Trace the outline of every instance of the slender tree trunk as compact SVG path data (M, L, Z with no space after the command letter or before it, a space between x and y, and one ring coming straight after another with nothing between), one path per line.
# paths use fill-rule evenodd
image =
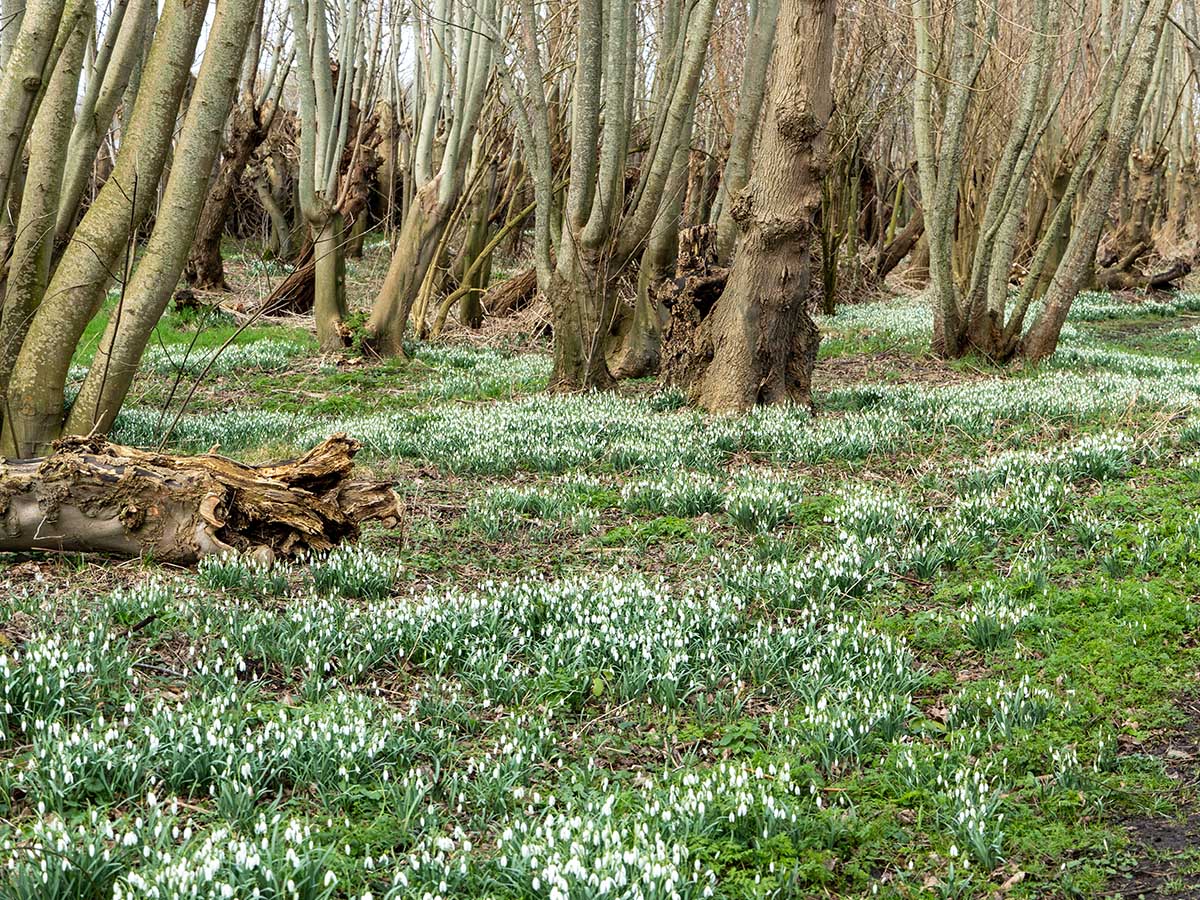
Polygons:
M270 221L270 233L268 247L277 259L290 259L292 255L291 225L280 201L276 195L276 188L270 170L274 168L274 162L269 158L263 162L262 171L256 172L253 181L255 191Z
M313 226L314 282L314 295L313 310L320 349L324 352L334 352L346 347L347 332L343 323L348 314L345 291L345 254L342 216L333 211L325 222Z
M28 127L55 63L54 54L57 36L63 19L64 0L26 0L24 12L0 77L0 210L5 205L11 183L17 173Z
M459 301L459 321L465 326L474 329L481 327L483 319L482 295L490 278L491 256L488 237L491 209L496 199L497 175L496 164L488 162L489 170L484 183L478 186L471 200L461 252L455 270L459 279L459 289L463 291ZM477 266L476 261L486 253L486 257Z
M4 26L0 31L0 69L5 68L12 53L17 35L21 29L24 13L26 0L1 0L0 5L0 21Z
M642 254L637 276L637 291L632 311L619 324L609 355L610 368L616 378L633 378L654 374L658 371L664 311L656 295L659 282L673 275L679 248L679 235L685 196L688 190L690 147L693 115L689 119L676 152L675 162L664 192L663 205Z
M0 394L5 389L19 350L33 316L44 295L50 276L56 214L63 170L89 31L93 23L89 3L78 3L89 8L67 40L31 130L29 170L20 208L15 242L8 268L9 275L3 295L3 306L0 315Z
M20 349L9 384L2 439L7 454L28 457L44 452L61 431L63 422L64 388L73 353L81 335L103 301L110 278L127 245L150 211L169 150L181 97L189 81L191 63L208 4L193 0L167 5L150 54L115 169L79 225L56 268L42 302Z
M1140 26L1124 77L1120 100L1115 115L1113 133L1105 146L1062 260L1048 288L1043 309L1019 345L1025 359L1036 362L1046 358L1054 352L1073 299L1086 282L1094 264L1096 248L1109 203L1120 176L1125 170L1131 147L1141 123L1141 112L1170 6L1169 0L1151 0Z
M446 229L464 191L468 165L494 66L492 58L495 2L488 0L466 8L451 4L448 20L445 0L438 0L432 22L444 39L447 27L463 26L454 78L449 71L450 59L440 39L434 39L428 66L432 79L426 86L414 157L413 176L418 187L401 228L385 280L376 297L366 329L370 344L383 355L403 355L403 335L434 256L443 248ZM454 80L454 99L444 132L444 148L436 173L433 166L433 150L438 117L449 99L447 84ZM413 322L418 333L425 323Z
M346 258L351 259L362 259L365 241L367 230L368 207L364 207L358 214L353 217L346 240Z
M379 353L389 356L402 356L404 333L412 306L432 262L442 234L454 207L439 200L438 180L434 179L421 188L414 199L400 231L384 282L377 296L366 328L371 344Z
M84 97L70 137L56 222L55 243L60 248L64 245L76 223L78 212L96 166L96 158L103 139L111 124L118 105L122 99L131 100L137 92L134 74L140 67L142 57L154 31L157 10L153 0L130 0L121 20L118 33L114 35L109 62L103 73L94 73Z

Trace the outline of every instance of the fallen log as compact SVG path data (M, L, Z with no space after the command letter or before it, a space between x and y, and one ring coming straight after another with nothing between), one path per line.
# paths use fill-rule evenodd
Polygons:
M537 291L537 280L536 271L532 266L516 273L509 278L490 287L481 299L481 304L487 315L493 317L503 317L519 311L531 303Z
M1191 261L1184 259L1162 261L1161 267L1145 273L1140 273L1119 265L1098 271L1095 275L1094 281L1101 290L1118 291L1141 289L1152 290L1169 290L1175 288L1175 283L1190 274L1192 269Z
M249 553L264 561L322 551L358 537L361 522L376 519L389 526L400 520L399 498L389 484L351 479L353 458L362 445L343 434L335 434L297 459L263 465L248 465L214 454L183 456L145 451L113 444L98 437L69 437L56 442L49 457L0 461L0 551L42 550L107 553L127 557L143 556L170 563L189 564L206 555L234 552Z

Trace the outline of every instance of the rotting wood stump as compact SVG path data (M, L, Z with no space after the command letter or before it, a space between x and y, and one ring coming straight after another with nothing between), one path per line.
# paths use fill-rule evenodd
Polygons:
M358 536L361 522L375 519L388 526L400 521L399 499L388 483L351 479L353 458L362 445L339 432L296 459L262 465L248 465L213 454L183 456L140 450L115 444L98 437L69 437L56 442L51 455L37 459L0 461L0 512L3 518L0 551L40 550L106 553L128 557L147 556L163 562L188 565L207 555L234 552L250 553L264 561L327 549Z

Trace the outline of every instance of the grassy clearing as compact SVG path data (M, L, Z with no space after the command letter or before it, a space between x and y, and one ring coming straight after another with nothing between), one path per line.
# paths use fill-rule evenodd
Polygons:
M1137 816L1168 824L1194 807L1164 746L1188 724L1181 701L1196 694L1200 597L1200 353L1192 356L1191 300L1133 310L1101 296L1085 298L1054 364L1037 373L940 366L914 355L929 327L920 303L853 308L827 322L818 418L787 409L713 421L683 407L680 396L646 387L614 397L549 398L538 394L549 368L544 354L414 346L414 362L372 365L315 359L308 335L269 327L247 332L203 384L169 443L257 458L293 450L338 429L363 439L365 465L400 475L411 515L401 532L373 532L362 547L266 571L240 559L210 561L192 573L54 559L9 560L4 573L12 603L0 629L0 897L483 897L866 897L1101 896L1142 855L1125 825ZM181 357L150 355L116 438L156 445ZM1196 860L1181 853L1159 862L1165 887L1194 878ZM174 314L161 328L164 348L188 346L196 324ZM197 349L224 341L205 325Z

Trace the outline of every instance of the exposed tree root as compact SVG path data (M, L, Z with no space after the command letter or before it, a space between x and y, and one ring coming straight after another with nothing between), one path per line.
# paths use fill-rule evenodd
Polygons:
M177 564L190 564L207 555L233 551L247 552L267 560L323 550L358 536L360 523L371 519L394 525L401 518L397 496L387 483L351 480L353 457L362 445L343 434L335 434L297 459L259 466L246 465L214 454L183 456L150 452L109 443L102 438L67 438L57 442L51 455L40 459L0 461L0 513L3 517L0 551L47 550L108 553L128 557L144 556Z

